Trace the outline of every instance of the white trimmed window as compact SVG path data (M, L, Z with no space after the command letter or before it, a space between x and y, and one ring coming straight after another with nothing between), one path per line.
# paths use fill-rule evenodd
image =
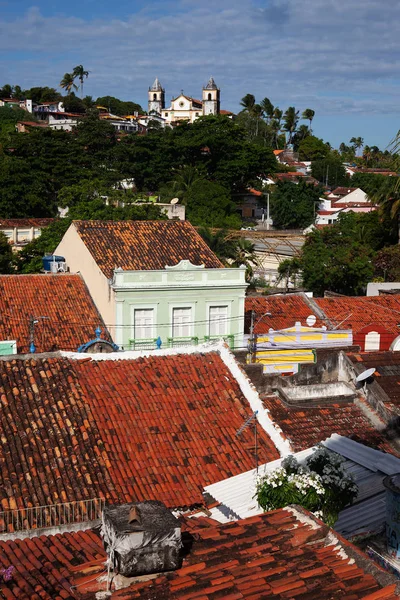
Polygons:
M153 333L154 323L154 309L134 309L134 336L136 340L143 339L150 339L154 337Z
M369 351L378 350L380 349L380 335L378 332L372 331L365 336L365 352Z
M209 336L222 336L227 334L228 328L228 306L211 306L209 309Z
M180 337L190 337L192 329L192 307L184 307L182 308L173 308L173 319L172 336L173 338Z

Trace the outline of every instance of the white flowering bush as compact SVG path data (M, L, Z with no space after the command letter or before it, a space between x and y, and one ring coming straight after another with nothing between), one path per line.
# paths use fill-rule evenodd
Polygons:
M358 488L351 474L346 472L343 465L344 459L339 455L328 450L321 446L307 460L305 465L300 465L294 457L290 456L282 461L282 466L257 479L255 495L260 506L265 510L270 510L283 507L289 504L298 504L306 508L330 525L334 524L340 511L346 506L352 503L357 495Z

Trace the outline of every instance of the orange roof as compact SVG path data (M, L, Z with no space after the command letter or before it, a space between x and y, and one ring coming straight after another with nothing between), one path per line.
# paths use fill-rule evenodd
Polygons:
M374 323L382 325L388 333L392 334L392 339L400 334L400 297L395 295L383 295L385 296L357 297L349 297L315 298L314 300L333 324L335 326L341 325L345 329L352 328L355 334L367 326Z
M256 196L261 196L263 195L262 191L257 190L253 188L249 188L249 192Z
M165 269L166 265L172 266L177 264L182 260L188 260L195 265L200 265L204 264L206 268L223 268L222 264L195 229L188 221L178 221L166 220L162 221L74 221L73 225L100 268L107 278L111 278L116 267L120 267L124 270L156 270Z
M282 430L295 452L309 448L321 442L335 433L347 437L365 445L394 454L395 452L384 435L379 432L366 416L366 413L373 414L376 423L380 423L382 430L385 424L379 416L366 401L359 398L357 406L351 401L329 402L325 399L323 405L308 405L304 403L301 407L285 404L275 395L267 396L263 399L264 406L269 410L274 421Z
M283 152L285 151L281 149L276 149L278 150L273 150L273 152L276 156L282 153Z
M332 600L396 600L396 579L376 564L359 549L331 530L305 509L296 507L276 510L245 519L222 524L205 516L193 518L180 517L181 529L190 544L186 544L182 565L175 571L160 574L156 577L133 578L130 586L116 591L111 583L110 599L115 600L173 600L216 599L237 600L245 598L250 600L301 598ZM95 598L96 592L104 592L106 588L106 554L98 534L91 530L0 542L0 568L16 567L11 581L2 585L5 598L24 600L35 598L61 598L68 600L79 598Z
M0 219L0 229L13 228L32 228L30 227L38 228L42 228L48 226L56 220L53 218L26 218L28 219L20 218L15 219Z
M35 326L35 344L38 352L59 350L65 350L76 351L79 346L94 338L94 330L99 326L105 331L105 325L95 305L83 280L79 275L61 274L34 274L30 275L0 275L0 340L16 340L18 353L24 353L29 351L29 320L31 316L42 317Z
M373 352L348 354L355 366L358 365L362 368L358 372L363 371L372 367L376 369L375 374L375 379L385 393L380 395L380 400L384 406L398 418L400 407L400 352Z
M80 360L57 356L37 355L25 360L20 358L0 360L0 394L4 408L0 444L0 506L2 510L29 505L36 506L101 497L112 503L154 499L163 501L170 507L199 505L204 502L202 493L204 486L253 468L255 459L251 448L254 432L250 427L238 439L236 432L252 411L236 380L218 352L152 356L135 359L124 358L96 360L96 355L82 355ZM266 432L258 425L260 463L277 459L280 455Z
M255 326L255 333L260 334L268 332L270 328L277 330L294 326L296 322L301 322L305 326L307 317L313 314L313 310L307 302L302 294L286 294L288 295L266 296L253 297L251 296L245 298L245 328L247 332L249 331L251 315L251 311L255 311L255 316L254 320ZM316 326L320 327L326 323L317 317ZM272 316L262 316L270 312Z

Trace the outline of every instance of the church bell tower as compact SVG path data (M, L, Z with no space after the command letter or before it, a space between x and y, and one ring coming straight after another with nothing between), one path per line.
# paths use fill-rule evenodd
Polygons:
M212 76L210 78L207 84L203 89L203 116L212 115L216 115L220 113L220 90L217 86Z
M153 84L149 89L148 96L148 113L155 112L161 115L161 111L165 108L165 89L163 89L160 83L158 78L156 78Z

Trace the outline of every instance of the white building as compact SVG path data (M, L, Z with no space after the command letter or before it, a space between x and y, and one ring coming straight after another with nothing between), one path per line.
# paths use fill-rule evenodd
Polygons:
M187 121L191 123L201 116L220 114L220 90L211 76L209 81L202 91L202 99L196 99L185 95L183 92L172 100L169 108L165 106L165 90L157 77L153 84L149 89L148 96L148 110L149 114L154 113L160 115L165 121L165 123L171 125L180 121Z
M366 193L361 188L357 188L348 194L341 197L331 197L322 199L322 202L317 213L315 225L329 225L335 223L339 217L340 214L348 212L364 213L368 213L376 209L375 208L368 198Z

